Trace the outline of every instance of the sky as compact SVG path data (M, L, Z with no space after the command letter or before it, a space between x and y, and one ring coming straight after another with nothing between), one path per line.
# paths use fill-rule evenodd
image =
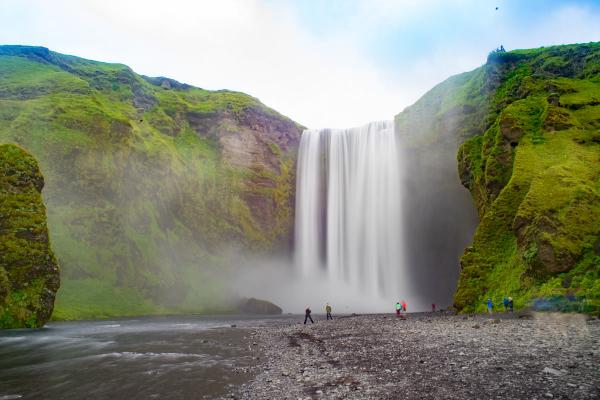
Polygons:
M126 64L138 73L151 76L165 76L206 89L227 89L245 92L260 99L265 104L309 128L343 128L391 118L449 76L474 69L484 63L489 52L502 44L507 50L560 44L600 41L600 0L334 0L194 0L0 0L0 44L43 45L55 51L95 60Z

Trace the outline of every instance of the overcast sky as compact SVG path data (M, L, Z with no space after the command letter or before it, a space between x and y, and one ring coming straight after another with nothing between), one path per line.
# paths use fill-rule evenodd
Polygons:
M237 0L192 1L176 0L0 0L0 44L42 45L56 51L101 61L125 63L139 73L152 76L166 76L207 89L229 89L241 91L259 98L262 102L308 127L346 127L363 124L372 120L389 119L415 101L435 84L454 74L473 69L485 62L488 52L502 44L507 49L536 47L567 43L600 41L600 1L504 0L343 0L333 1Z

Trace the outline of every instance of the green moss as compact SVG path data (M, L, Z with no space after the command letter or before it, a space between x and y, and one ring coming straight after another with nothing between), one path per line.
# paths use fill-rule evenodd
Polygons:
M281 148L275 143L273 142L269 142L268 144L269 148L274 155L281 156L282 154Z
M592 252L587 252L580 261L571 271L557 275L544 282L534 294L534 297L541 298L549 298L556 297L560 298L576 296L576 301L577 311L590 312L597 312L600 308L600 258Z
M50 245L46 220L45 208L40 193L44 182L36 161L33 157L21 148L13 145L1 144L0 149L0 303L0 328L40 327L48 320L52 312L55 293L59 285L58 267Z
M116 287L108 283L104 280L88 278L89 279L68 279L64 281L56 299L56 310L53 316L53 320L94 319L111 317L115 315L128 316L165 313L166 311L140 295L139 291L132 288Z
M0 65L0 97L6 99L22 99L33 98L51 94L59 91L65 93L90 93L90 88L87 82L64 71L57 67L34 63L20 57L9 57L3 57L3 61Z

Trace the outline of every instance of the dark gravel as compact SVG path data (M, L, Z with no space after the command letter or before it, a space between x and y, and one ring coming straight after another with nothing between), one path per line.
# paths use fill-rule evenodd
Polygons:
M520 317L510 314L463 316L425 314L409 314L407 320L401 320L392 315L372 315L343 317L330 321L319 320L314 325L286 324L254 329L250 335L253 347L263 353L254 379L241 388L241 397L245 399L482 399L600 399L600 321L573 314L538 314Z

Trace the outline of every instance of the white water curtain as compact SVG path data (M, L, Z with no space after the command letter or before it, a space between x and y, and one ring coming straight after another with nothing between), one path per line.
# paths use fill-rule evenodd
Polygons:
M295 260L297 268L306 276L321 274L333 282L345 281L362 294L378 296L393 299L403 288L400 207L400 166L393 121L382 121L351 129L306 130L302 135L298 157L295 236Z

